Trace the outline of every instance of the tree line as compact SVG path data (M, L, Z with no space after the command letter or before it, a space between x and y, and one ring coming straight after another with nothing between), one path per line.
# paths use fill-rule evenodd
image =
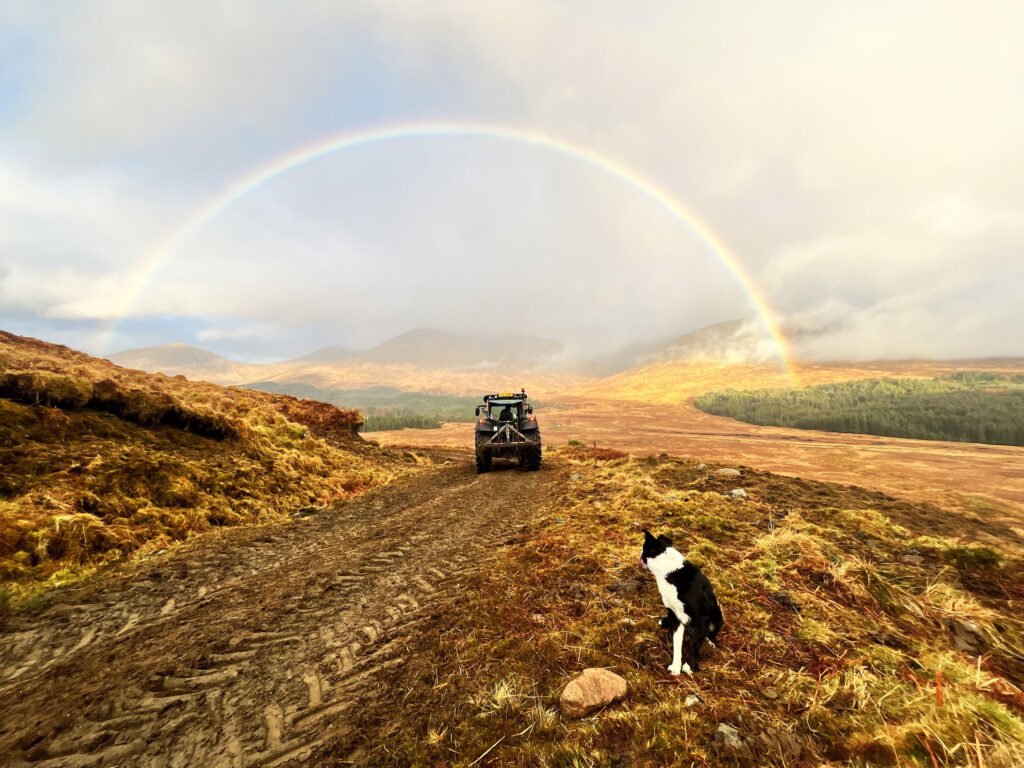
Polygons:
M822 385L799 389L730 390L706 394L696 399L695 405L705 412L729 417L753 424L908 438L1024 446L1024 376L968 371L931 379L873 379Z

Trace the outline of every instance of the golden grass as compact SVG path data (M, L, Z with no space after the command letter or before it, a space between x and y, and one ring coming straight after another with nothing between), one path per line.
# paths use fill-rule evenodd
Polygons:
M131 553L153 551L216 527L279 520L304 505L325 506L410 471L411 464L394 459L355 435L360 415L318 402L131 371L68 349L0 332L0 582L7 585L0 598L9 602L29 596L40 583L55 585Z
M751 476L739 479L752 495L745 503L725 497L723 481L692 463L668 458L592 458L578 448L565 452L576 476L526 541L503 552L494 570L471 585L470 598L431 642L435 659L412 674L410 695L424 712L422 730L387 746L403 765L470 765L488 746L497 744L481 763L497 765L614 766L682 765L868 765L1009 767L1024 759L1024 694L1019 690L1024 676L1021 551L1010 546L993 558L952 561L944 553L965 548L950 520L937 519L931 531L914 531L876 509L830 507L827 495L813 506L799 506L786 496L784 478L771 478L772 493ZM717 649L705 648L702 671L693 678L667 675L670 649L656 620L664 613L652 578L636 562L643 527L666 533L710 575L722 604L726 623ZM587 666L606 666L626 676L631 693L623 704L579 721L564 720L556 711L559 692L573 675ZM990 646L979 658L953 649L944 621L952 617L970 620L979 626ZM712 735L718 723L733 725L745 740L746 752L732 755L715 748ZM912 543L922 554L924 564L903 563L899 557ZM696 694L701 701L686 707L686 697Z

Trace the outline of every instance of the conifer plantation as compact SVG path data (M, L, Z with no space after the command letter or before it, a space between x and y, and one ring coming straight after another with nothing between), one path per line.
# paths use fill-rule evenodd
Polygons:
M731 417L751 424L919 439L1024 446L1024 376L968 371L929 380L884 378L829 384L801 389L765 389L708 393L695 399L695 405L706 413Z

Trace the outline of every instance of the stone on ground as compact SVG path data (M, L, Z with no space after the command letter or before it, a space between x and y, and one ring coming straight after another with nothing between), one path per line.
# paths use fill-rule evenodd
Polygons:
M746 753L748 749L743 739L735 728L721 722L715 731L713 739L714 746L718 749L726 753L736 755Z
M963 651L972 655L981 655L988 647L988 642L982 629L975 623L971 621L954 617L943 619L943 623L951 635L952 646L957 650Z
M625 679L614 673L601 668L588 668L566 685L560 697L560 707L563 715L570 718L583 717L601 708L620 700L626 696L627 686Z
M722 477L737 477L741 475L741 471L733 468L720 468L722 469L715 470L715 474Z
M735 488L729 492L729 496L735 499L745 500L748 499L748 494L744 489L740 488Z

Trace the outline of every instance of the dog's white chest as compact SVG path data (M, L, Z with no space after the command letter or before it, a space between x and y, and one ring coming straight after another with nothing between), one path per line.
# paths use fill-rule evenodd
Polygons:
M685 611L685 607L679 598L676 588L662 577L657 575L656 581L664 606L674 612L681 624L685 624L689 621L689 617Z

